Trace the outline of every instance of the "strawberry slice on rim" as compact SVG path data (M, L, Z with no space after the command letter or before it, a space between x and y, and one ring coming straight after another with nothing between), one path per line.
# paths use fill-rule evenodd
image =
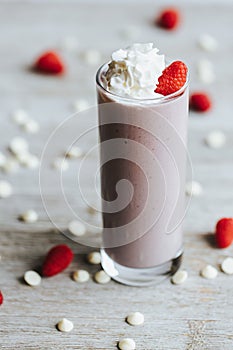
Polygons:
M187 78L187 74L188 70L186 65L181 61L175 61L165 68L158 80L158 83L155 92L163 95L166 96L175 92L179 90L185 85Z

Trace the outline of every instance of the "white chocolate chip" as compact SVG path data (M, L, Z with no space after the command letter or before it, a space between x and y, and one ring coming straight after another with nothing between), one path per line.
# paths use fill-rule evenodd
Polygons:
M59 331L64 332L68 332L72 331L74 327L73 323L69 320L65 318L64 318L58 322L57 327Z
M38 132L39 130L39 126L38 122L37 122L34 120L30 120L26 122L25 122L22 127L24 131L26 131L28 133L34 134Z
M223 272L229 275L233 274L233 259L232 257L228 257L224 259L221 265L221 268Z
M215 75L213 67L213 65L209 60L205 59L202 59L198 61L197 66L197 74L200 81L206 84L208 84L213 83L215 79Z
M28 161L29 153L27 152L19 154L18 154L15 156L19 164L25 166L25 165Z
M12 120L17 124L21 126L25 124L30 119L27 112L25 110L21 109L16 109L18 110L13 111L12 116Z
M25 282L29 285L35 287L33 286L37 286L40 285L41 281L41 276L35 271L27 271L26 273L25 271L24 278Z
M203 189L200 183L196 181L191 181L186 183L186 188L185 186L186 194L189 196L193 196L197 197L203 194Z
M30 154L30 156L28 160L27 167L30 168L38 168L39 164L40 166L40 161L38 157L32 154Z
M144 315L142 313L138 312L134 312L134 313L129 314L126 319L128 324L135 326L140 325L144 323Z
M100 284L106 284L110 282L111 278L107 275L105 271L101 270L97 272L96 272L94 276L95 281Z
M208 34L202 34L199 38L198 43L201 49L202 49L207 52L214 52L216 51L218 47L218 43L216 39L210 35Z
M68 230L71 231L69 232L76 236L83 236L86 232L86 226L81 222L77 220L74 220L70 222L68 226Z
M201 271L201 276L207 279L215 279L217 277L218 273L217 269L214 267L210 265L206 265Z
M90 276L88 272L89 271L83 270L79 269L81 270L77 270L73 272L73 280L77 282L82 283L87 282L89 280Z
M87 110L90 106L88 101L84 99L78 99L74 101L72 105L75 112L80 112L84 110Z
M25 157L24 161L21 163L26 167L32 169L38 168L40 163L39 158L37 156L30 154L28 154L27 157Z
M23 153L27 153L28 151L28 144L26 140L20 137L15 137L15 138L11 140L9 147L10 151L15 155L21 154Z
M26 223L33 223L37 221L38 219L38 215L35 211L30 209L31 210L28 210L19 216L20 217L18 218Z
M34 169L39 167L40 162L38 157L29 153L24 153L16 156L17 159L19 163L23 166L27 168Z
M210 147L216 149L220 148L224 146L226 142L226 138L225 134L221 131L219 130L215 130L217 131L213 131L208 134L205 139L205 143Z
M88 49L90 50L86 50L83 54L83 57L85 62L90 65L98 65L101 61L101 56L100 52L94 49Z
M2 180L0 182L0 198L6 198L11 196L13 192L11 184L9 182Z
M120 340L118 344L118 348L121 350L134 350L136 349L136 345L134 340L130 338L127 338Z
M82 149L80 147L74 146L70 148L66 154L66 157L71 158L78 158L82 157L83 153Z
M182 284L185 282L188 276L188 275L187 271L183 270L178 270L172 277L171 279L172 283L177 285Z
M65 158L59 157L55 159L53 163L53 166L55 169L64 171L68 170L69 167L69 163L68 162Z
M101 254L98 252L90 252L87 257L87 261L91 264L95 265L96 264L100 264L101 262Z

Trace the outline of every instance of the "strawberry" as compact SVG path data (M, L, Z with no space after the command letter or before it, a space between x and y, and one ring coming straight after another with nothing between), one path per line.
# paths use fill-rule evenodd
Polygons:
M180 21L180 14L178 10L174 8L170 8L163 10L160 14L156 22L161 27L168 30L174 30L178 25Z
M217 223L216 227L216 231L215 235L217 246L220 248L225 248L229 246L230 246L233 241L233 218L221 218Z
M60 74L64 72L64 67L63 63L61 59L56 53L52 51L50 51L43 53L36 61L34 67L36 71L49 74Z
M165 96L173 93L177 91L185 84L187 76L187 70L188 72L186 65L181 61L175 61L167 67L164 70L158 80L158 83L155 92L161 94Z
M196 92L190 95L190 108L195 111L201 112L205 112L209 110L211 107L212 103L210 98L206 93L200 92Z
M68 267L71 262L73 258L73 253L71 249L66 245L58 245L54 247L48 252L48 253L43 264L42 269L42 276L49 277L53 276L61 272Z
M3 299L4 300L2 292L0 290L0 305L4 304L3 303Z

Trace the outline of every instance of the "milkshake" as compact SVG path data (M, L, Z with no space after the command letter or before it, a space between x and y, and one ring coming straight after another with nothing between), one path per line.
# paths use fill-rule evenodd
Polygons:
M130 285L148 285L159 281L165 276L175 272L179 267L183 250L182 235L182 224L185 212L185 179L188 105L188 84L186 74L184 82L184 66L183 62L166 64L165 57L159 54L157 49L150 44L135 44L124 50L119 50L113 53L111 62L102 66L97 73L97 88L99 113L100 159L103 229L102 266L110 276L120 282Z

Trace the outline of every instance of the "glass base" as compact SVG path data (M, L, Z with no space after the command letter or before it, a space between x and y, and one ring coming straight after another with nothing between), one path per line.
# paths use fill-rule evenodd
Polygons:
M101 263L104 270L111 278L120 283L131 286L148 286L160 283L170 276L174 274L179 268L181 264L182 260L183 250L180 250L175 258L169 261L157 266L148 268L132 268L121 265L112 260L106 253L103 248L101 251Z

